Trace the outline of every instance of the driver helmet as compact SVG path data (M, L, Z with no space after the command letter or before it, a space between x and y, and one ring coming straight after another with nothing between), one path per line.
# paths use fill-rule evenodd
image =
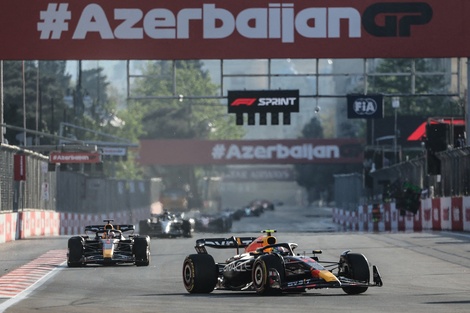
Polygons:
M289 253L289 249L285 248L287 247L280 246L276 246L275 248L274 246L272 252L275 253L279 253L281 255L288 255Z

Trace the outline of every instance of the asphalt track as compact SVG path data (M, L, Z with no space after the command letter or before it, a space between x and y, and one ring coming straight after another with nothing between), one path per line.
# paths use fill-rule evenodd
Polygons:
M261 217L245 218L234 224L232 234L195 234L193 238L163 239L153 239L151 243L151 263L149 267L121 266L108 267L90 266L83 268L67 268L64 263L67 237L42 239L28 240L0 245L0 312L144 312L207 313L240 311L261 312L365 312L370 313L423 312L470 312L470 234L438 232L406 233L346 233L337 230L328 215L328 209L280 207L273 212L266 212ZM182 285L181 265L185 256L195 252L194 247L195 238L224 236L233 234L255 236L260 229L278 229L277 240L299 243L298 253L319 249L324 250L319 259L337 261L341 252L348 249L365 254L371 264L378 265L385 286L370 288L364 295L348 296L340 289L327 289L311 290L301 294L291 294L274 297L260 297L251 292L218 291L205 295L189 295ZM219 251L209 250L219 262L233 254L231 250ZM23 289L8 295L4 293L5 286L19 285L18 280L24 282ZM8 284L1 283L4 278L9 278Z

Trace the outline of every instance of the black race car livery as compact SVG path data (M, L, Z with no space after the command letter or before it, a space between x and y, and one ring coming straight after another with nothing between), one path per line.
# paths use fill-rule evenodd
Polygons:
M191 254L186 257L183 263L183 282L186 289L189 293L209 293L214 290L253 291L259 294L273 294L285 292L303 292L309 289L332 288L340 288L348 294L362 294L370 287L383 285L381 277L376 266L372 266L372 273L373 283L370 282L371 274L369 263L364 255L347 251L341 254L338 261L333 262L319 261L317 256L322 250L313 250L312 257L293 253L298 244L292 243L280 243L272 234L275 230L267 230L265 235L257 237L238 237L197 239L195 248L198 254ZM237 254L224 262L216 263L211 255L207 253L206 247L222 249L236 249ZM243 253L239 253L241 248L245 248Z
M91 225L85 227L85 235L81 236L76 236L69 238L68 243L67 263L69 267L78 267L90 264L100 264L107 265L127 263L131 263L137 266L148 266L150 261L150 238L147 236L134 235L135 226L130 224L116 225L112 225L113 220L105 220L106 225Z

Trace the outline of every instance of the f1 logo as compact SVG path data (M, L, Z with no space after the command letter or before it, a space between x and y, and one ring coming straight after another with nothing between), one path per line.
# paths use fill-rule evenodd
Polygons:
M237 99L233 101L230 105L231 106L238 106L243 105L250 106L254 104L254 102L258 99L254 98L237 98Z
M363 26L369 34L379 37L411 37L411 27L414 25L423 25L429 23L433 16L433 11L430 5L424 2L404 3L389 2L387 3L377 3L370 6L364 11L362 18L363 22ZM377 22L379 16L384 16L384 21L383 25L378 25Z

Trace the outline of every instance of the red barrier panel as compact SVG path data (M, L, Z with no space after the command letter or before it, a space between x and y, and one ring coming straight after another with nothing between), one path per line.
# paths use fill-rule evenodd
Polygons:
M422 223L422 215L423 213L421 209L414 215L413 224L413 231L422 231L423 228Z
M391 215L391 207L390 203L385 203L383 206L383 213L382 218L384 225L384 230L386 231L390 231L392 230Z
M450 197L446 197L444 198L440 198L441 212L441 230L452 230L451 211L452 204L451 199Z
M440 198L435 198L433 199L432 200L432 229L435 230L441 230L441 219L440 221L441 216L441 212L440 205L441 207Z
M463 231L463 199L460 197L455 197L451 199L452 216L451 214L452 227L452 231Z
M463 214L463 230L466 231L470 231L470 197L464 197L462 202Z

